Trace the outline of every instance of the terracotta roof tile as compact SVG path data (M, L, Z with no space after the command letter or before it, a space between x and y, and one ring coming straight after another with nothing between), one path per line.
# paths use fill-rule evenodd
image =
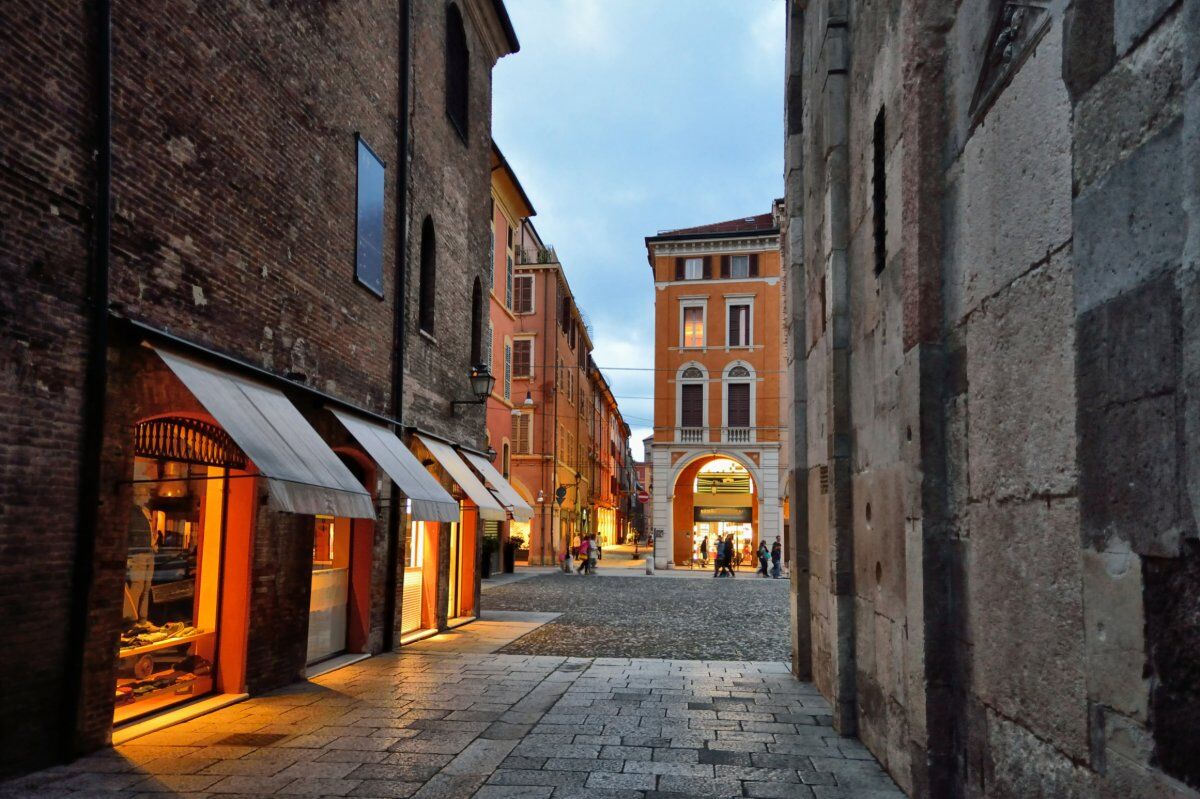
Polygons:
M774 230L776 226L772 212L758 215L688 228L662 231L657 235L664 236L673 236L694 234L699 235L705 234L755 232Z

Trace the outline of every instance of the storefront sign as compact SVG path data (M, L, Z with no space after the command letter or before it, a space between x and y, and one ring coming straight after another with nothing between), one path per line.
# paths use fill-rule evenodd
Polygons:
M748 507L694 507L694 521L701 522L752 522L752 509Z

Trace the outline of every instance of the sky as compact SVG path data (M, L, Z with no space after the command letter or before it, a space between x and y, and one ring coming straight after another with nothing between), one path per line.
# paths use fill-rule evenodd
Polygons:
M784 0L505 0L522 48L499 61L493 73L493 137L513 168L537 211L533 221L544 241L555 248L577 301L592 327L595 360L608 379L631 431L633 455L642 458L642 439L652 431L653 283L643 238L656 232L766 213L783 187Z

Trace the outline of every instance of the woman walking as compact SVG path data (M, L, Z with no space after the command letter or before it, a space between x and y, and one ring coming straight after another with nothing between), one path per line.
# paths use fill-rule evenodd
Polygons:
M586 574L588 569L590 542L586 536L581 539L578 549L578 557L580 558L577 570L577 574L582 575Z
M764 578L768 578L768 564L770 557L770 552L765 541L760 541L760 545L757 551L757 556L759 563L759 567L756 573L761 575Z
M734 568L734 563L736 556L736 546L733 535L729 534L726 539L726 569L728 576L735 577Z
M725 542L718 536L716 540L716 548L714 560L714 578L722 575L722 569L725 550Z

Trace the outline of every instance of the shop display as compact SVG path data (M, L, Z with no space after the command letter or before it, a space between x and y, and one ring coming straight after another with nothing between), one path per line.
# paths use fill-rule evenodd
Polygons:
M211 692L213 685L213 662L216 652L216 615L220 557L221 517L224 469L177 461L135 457L133 502L128 529L129 550L127 558L124 607L125 627L120 634L116 663L114 724Z

